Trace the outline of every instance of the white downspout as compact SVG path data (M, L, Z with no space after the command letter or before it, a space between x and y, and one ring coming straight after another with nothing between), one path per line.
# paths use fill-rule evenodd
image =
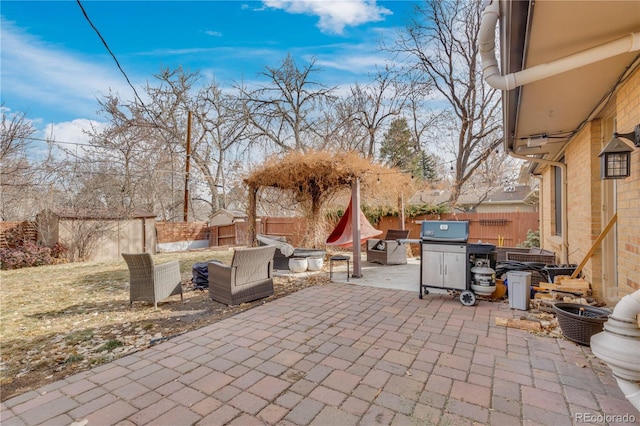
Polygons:
M636 318L640 312L640 289L622 298L615 307L604 326L605 330L591 337L590 346L594 355L606 363L611 370L620 388L634 407L640 411L640 329Z
M568 264L568 219L567 208L568 196L567 169L567 165L561 162L526 156L518 154L509 149L508 154L512 157L543 164L552 165L560 168L561 172L562 192L561 190L562 220L562 239L561 262L563 264Z
M491 87L501 90L508 90L587 65L621 54L640 50L640 32L631 33L624 37L547 63L534 66L524 70L506 75L501 75L495 53L495 31L499 15L499 0L491 0L483 12L479 33L479 49L481 57L484 79Z

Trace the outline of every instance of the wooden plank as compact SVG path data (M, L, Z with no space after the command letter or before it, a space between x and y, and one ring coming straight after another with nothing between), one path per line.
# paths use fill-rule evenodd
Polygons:
M534 299L547 299L552 300L556 298L554 294L548 293L536 292L534 296Z
M594 243L581 262L572 274L570 278L576 278L589 259L590 259L597 248L598 248L602 241L606 236L617 220L617 213L615 213L607 225L598 237Z
M495 324L498 326L503 326L511 328L516 328L525 330L536 331L541 331L542 329L541 323L537 321L519 319L505 318L495 317Z
M568 285L555 284L540 282L537 287L542 290L547 291L556 291L576 293L580 293L587 294L590 290L590 285L588 282L568 284Z
M562 276L564 277L557 281L556 281L555 285L558 285L570 287L589 287L589 282L583 278L571 278Z

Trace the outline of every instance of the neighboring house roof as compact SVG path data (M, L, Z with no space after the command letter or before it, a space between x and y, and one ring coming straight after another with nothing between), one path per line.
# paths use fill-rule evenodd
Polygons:
M538 204L538 188L532 189L526 185L517 185L491 191L483 203L504 204L522 203L527 204Z
M141 209L135 209L129 212L121 211L110 209L76 209L51 209L41 212L41 214L52 214L61 219L90 220L124 220L136 218L154 218L158 215Z
M553 160L557 158L564 147L586 122L595 116L620 83L640 65L638 51L631 51L585 65L503 92L505 149L521 155L533 155ZM520 1L500 0L500 71L502 76L544 64L547 69L555 61L615 40L630 39L631 33L640 31L640 1ZM536 139L536 135L548 135L548 140ZM626 132L630 129L619 129Z
M222 214L240 218L243 217L247 217L247 213L243 211L238 210L234 210L220 209L211 215L213 218L213 216L217 216Z
M247 217L247 213L242 211L236 210L232 210L220 209L212 214L209 219L217 218L215 217L223 216L228 217L234 219L246 219Z
M503 188L487 189L489 188L473 189L464 189L458 200L458 205L463 207L468 206L474 206L480 203L485 204L537 204L538 196L538 192L537 188L532 190L528 185L514 185ZM408 204L419 204L444 205L449 202L450 190L428 189L419 191L410 198Z

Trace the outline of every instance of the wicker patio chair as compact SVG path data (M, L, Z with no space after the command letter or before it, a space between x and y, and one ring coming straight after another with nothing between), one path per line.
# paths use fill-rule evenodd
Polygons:
M209 278L209 294L211 299L231 306L274 295L273 280L273 260L276 246L263 246L262 247L242 248L235 249L230 267L214 260L208 263Z
M396 240L408 238L409 230L401 230L389 229L384 239L371 239L367 240L367 262L378 263L385 265L390 265L407 264L407 245L399 243Z
M146 301L154 304L155 309L157 309L157 303L173 295L179 294L183 303L183 296L180 270L178 261L174 261L154 266L152 257L150 253L132 254L123 253L122 255L128 266L130 275L130 305L135 301Z

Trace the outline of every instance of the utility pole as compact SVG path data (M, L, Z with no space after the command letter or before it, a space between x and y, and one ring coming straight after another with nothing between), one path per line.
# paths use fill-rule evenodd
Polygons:
M188 213L189 191L188 187L189 183L190 161L190 150L191 128L191 111L188 111L187 133L186 140L186 161L185 178L184 201L184 209L183 220L185 223L188 222Z

